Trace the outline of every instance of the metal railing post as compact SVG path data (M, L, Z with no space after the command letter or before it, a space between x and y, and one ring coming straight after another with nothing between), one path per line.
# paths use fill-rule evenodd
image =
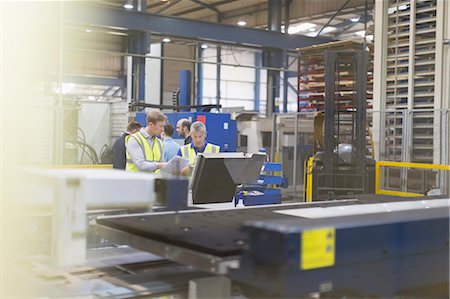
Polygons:
M293 180L294 194L295 194L297 190L296 186L297 182L297 177L296 179L297 173L297 162L298 154L297 156L298 138L298 114L295 114L294 126L294 153L293 157L294 161L293 174Z

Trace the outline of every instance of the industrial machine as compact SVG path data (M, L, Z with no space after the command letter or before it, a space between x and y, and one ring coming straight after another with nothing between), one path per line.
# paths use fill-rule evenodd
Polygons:
M335 195L358 194L374 193L375 177L375 161L367 156L366 135L366 116L367 54L366 50L350 51L336 51L326 50L325 55L325 96L323 142L323 147L315 154L313 170L313 184L312 196L315 200L331 198Z
M426 199L418 200L376 196L362 197L344 200L284 206L260 207L213 211L191 211L167 213L163 215L131 215L123 217L102 217L96 221L99 233L109 239L138 248L215 275L226 275L248 297L266 297L287 298L307 296L312 293L322 293L321 297L338 296L382 298L412 294L421 298L448 298L449 268L448 246L449 227L448 199Z
M404 198L376 195L355 195L337 200L241 208L200 209L204 202L231 202L233 194L226 194L228 185L234 188L242 183L256 178L264 159L262 155L246 155L235 153L216 154L203 154L198 161L191 186L194 205L189 209L157 213L150 211L96 217L91 226L96 235L114 244L89 250L87 255L78 255L80 263L87 256L86 262L83 267L68 268L71 263L60 263L66 267L53 270L47 265L35 268L42 260L33 260L34 271L23 274L37 273L51 287L46 295L117 297L155 296L170 295L193 298L229 298L233 296L291 298L309 298L314 293L321 298L334 297L388 297L413 295L420 298L449 298L449 199L440 197ZM86 215L82 213L83 207L123 207L129 204L137 207L163 205L170 201L187 202L187 180L143 174L132 174L113 170L87 173L68 170L65 175L55 175L59 171L51 171L42 182L47 186L54 186L53 192L35 192L36 195L53 194L54 214L54 236L61 238L58 242L60 261L74 261L67 255L83 249L79 242L84 239ZM66 283L45 278L60 274L63 270Z

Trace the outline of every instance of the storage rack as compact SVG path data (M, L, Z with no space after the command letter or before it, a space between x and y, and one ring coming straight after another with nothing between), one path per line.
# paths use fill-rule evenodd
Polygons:
M363 49L363 44L355 41L339 41L299 49L298 78L298 111L324 111L325 103L325 52L329 50L334 51L355 51ZM350 68L340 65L339 72L335 74L337 79L335 83L337 91L335 95L335 103L339 105L339 109L343 112L347 109L347 113L342 113L338 123L337 132L343 138L342 142L349 143L350 137L343 137L349 135L352 130L351 125L354 114L350 112L355 108L352 102L356 94L354 71L350 66ZM367 71L367 82L366 109L372 108L373 96L373 48L371 44L367 44L369 51L369 57ZM369 134L367 134L367 149L372 153L372 141ZM372 121L372 115L367 114L367 122L370 127Z
M435 119L434 121L435 95L436 51L437 10L437 0L416 1L394 0L389 0L387 11L388 16L387 33L386 96L385 107L387 111L395 111L385 113L385 160L433 163ZM415 111L406 114L401 111L406 109Z
M364 44L353 41L339 41L320 45L302 48L299 49L298 77L298 111L322 111L324 107L325 89L325 78L324 55L324 51L329 50L361 50ZM340 95L338 99L342 103L347 102L346 108L352 108L351 103L354 93L354 83L349 72L344 70L340 75L339 85ZM367 108L372 108L373 92L373 58L370 56L368 68L367 97ZM369 54L373 52L371 44L369 47Z

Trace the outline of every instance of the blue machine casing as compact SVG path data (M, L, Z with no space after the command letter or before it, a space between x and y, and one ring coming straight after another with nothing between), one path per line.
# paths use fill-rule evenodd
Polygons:
M371 297L391 298L403 291L441 283L448 283L449 271L449 225L448 210L440 208L433 208L414 213L408 211L317 219L296 218L268 221L250 221L246 227L249 238L249 246L242 256L239 269L232 271L232 278L245 284L278 296L288 298L301 296L315 292L349 290L354 294L353 298L364 298ZM331 266L307 270L301 270L302 235L306 230L330 227L336 230L335 263ZM426 298L419 296L413 298Z
M231 115L227 113L193 112L175 112L171 113L165 113L168 118L168 123L172 124L175 128L178 120L185 117L193 122L198 120L203 121L206 125L208 134L206 138L208 142L220 146L222 152L235 152L237 143L237 125L235 120L231 120ZM145 117L145 113L138 113L136 115L136 120L144 126L146 125ZM183 139L175 131L173 137L175 139Z
M236 207L240 201L246 206L275 204L281 204L282 198L282 193L280 189L271 187L271 185L276 185L284 188L288 186L287 179L288 178L273 174L276 172L281 172L282 168L281 163L268 162L264 163L263 173L259 177L258 181L245 185L235 196L234 202Z

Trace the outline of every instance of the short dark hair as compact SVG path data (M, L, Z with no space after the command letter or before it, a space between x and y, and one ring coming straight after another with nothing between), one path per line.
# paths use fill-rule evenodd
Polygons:
M167 121L167 118L165 114L160 111L151 111L147 113L146 118L147 124L149 123L153 123L155 126L157 122L160 121L162 122Z
M181 125L182 125L182 129L184 127L187 127L188 130L190 130L191 124L192 123L188 120L184 120L186 121L183 121Z
M169 123L167 123L164 127L164 132L166 136L171 137L173 135L174 129L173 125L172 125Z
M140 129L141 127L142 129L142 125L139 122L135 121L130 121L127 126L127 132L132 132Z

